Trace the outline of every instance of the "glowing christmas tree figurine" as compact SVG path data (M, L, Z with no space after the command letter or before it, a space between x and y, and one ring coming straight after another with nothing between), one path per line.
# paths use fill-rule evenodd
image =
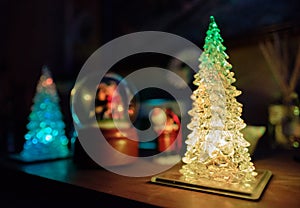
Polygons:
M220 35L220 31L213 17L210 17L210 22L205 41L204 50L199 59L201 63L199 66L199 71L195 76L194 84L198 87L192 94L193 106L189 113L191 117L191 121L188 125L188 129L192 131L186 140L187 150L183 159L184 164L180 171L185 181L195 181L202 178L231 183L250 182L255 180L256 173L247 148L250 144L244 139L240 130L247 126L240 117L242 112L242 106L235 98L242 93L232 85L235 82L234 73L229 70L233 67L226 61L229 57L225 52L226 48L222 44L223 40Z
M20 155L24 161L29 161L44 160L60 158L65 157L69 155L69 150L67 146L68 140L66 136L64 131L65 125L62 119L62 114L60 110L59 102L59 98L57 93L56 86L52 79L50 71L45 67L42 70L42 74L38 83L34 99L34 103L32 107L32 111L29 116L29 122L27 125L28 132L25 136L26 142L25 140L24 148L20 154Z

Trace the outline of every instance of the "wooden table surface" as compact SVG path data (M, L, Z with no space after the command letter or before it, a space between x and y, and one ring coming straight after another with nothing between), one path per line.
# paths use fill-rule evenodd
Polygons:
M264 169L272 171L273 176L261 198L257 201L253 201L242 199L206 193L164 186L150 183L150 177L146 177L138 178L121 176L100 168L98 169L78 169L70 159L35 164L17 164L10 162L6 162L6 166L17 170L27 174L61 182L75 186L95 191L101 194L106 194L132 200L138 203L141 202L150 205L164 207L183 207L187 208L200 207L220 207L224 208L241 207L245 208L249 207L253 208L284 207L289 208L296 207L300 207L300 162L294 161L292 154L283 153L280 153L253 161L257 169Z

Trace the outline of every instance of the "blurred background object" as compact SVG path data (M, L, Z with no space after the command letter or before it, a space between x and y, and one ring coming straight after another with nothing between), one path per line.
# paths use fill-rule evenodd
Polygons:
M138 155L138 134L132 126L136 113L138 110L138 101L134 97L135 92L133 86L124 81L123 77L115 73L106 73L102 79L97 77L97 73L95 72L80 80L78 80L71 92L72 112L75 128L80 139L91 140L91 135L96 134L100 130L104 138L99 138L100 143L107 142L116 150L126 155L133 156L126 160L119 158L118 154L114 154L109 155L104 152L99 151L102 158L107 158L105 161L105 165L110 166L125 165L124 164L132 163ZM74 160L79 166L92 166L96 165L89 158L80 144L81 140L75 141ZM97 86L93 86L90 84L94 79L99 80ZM127 118L125 114L130 115Z
M250 143L249 150L250 155L253 155L257 146L257 145L259 141L265 133L266 131L266 127L264 126L252 126L248 125L241 131L244 136L245 139Z

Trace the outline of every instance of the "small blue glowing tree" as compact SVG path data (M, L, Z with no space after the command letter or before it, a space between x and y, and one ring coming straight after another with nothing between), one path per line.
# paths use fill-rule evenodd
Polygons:
M27 125L28 132L25 135L25 141L24 148L20 154L23 159L27 161L44 160L60 158L69 155L68 143L68 139L65 135L65 125L59 104L59 98L57 93L56 86L49 70L47 67L43 67L41 76L36 89L36 93L33 102L32 110L29 116L29 122Z

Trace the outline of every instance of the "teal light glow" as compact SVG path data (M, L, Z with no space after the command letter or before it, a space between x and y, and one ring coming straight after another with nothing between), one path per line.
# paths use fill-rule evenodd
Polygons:
M65 137L61 137L60 140L61 140L61 144L66 145L68 144L68 139Z
M37 138L40 139L43 137L43 131L41 131L43 130L39 131L36 135Z
M154 142L142 142L139 144L139 148L142 149L150 149L155 150L157 148L157 144Z
M44 130L45 133L50 134L52 132L52 128L48 127L47 126Z
M46 104L45 103L41 103L40 106L41 109L45 109L46 108Z
M52 133L52 134L54 137L58 135L59 132L57 130L53 130Z
M39 126L41 127L39 128L45 128L47 124L45 123L47 122L41 122Z
M25 139L28 140L32 137L31 136L30 134L25 134Z
M65 135L65 126L59 104L59 100L55 84L51 76L50 72L47 68L43 68L41 77L37 86L37 90L33 102L32 111L29 116L29 122L27 126L28 131L24 136L26 140L25 142L23 151L19 154L27 160L34 160L53 159L69 155L68 143L68 139Z

